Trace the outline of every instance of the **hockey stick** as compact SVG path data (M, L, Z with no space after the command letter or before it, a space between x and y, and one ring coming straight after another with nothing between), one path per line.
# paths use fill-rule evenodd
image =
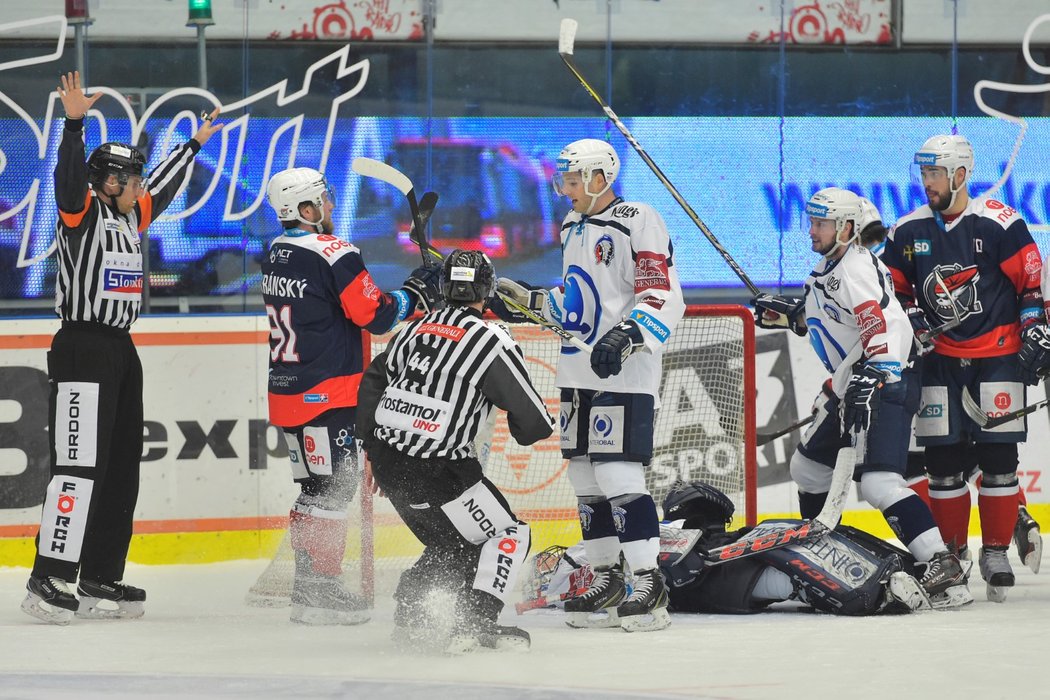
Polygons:
M986 430L992 429L1014 420L1023 418L1041 409L1050 405L1050 399L1044 399L1035 403L1017 410L993 417L985 413L969 392L967 388L963 386L962 393L962 402L965 412L977 425Z
M788 426L769 433L760 432L756 432L756 446L762 446L778 438L802 428L811 423L815 418L815 413Z
M603 98L592 88L575 64L573 57L575 35L579 24L574 19L566 18L561 21L559 39L559 53L564 63L590 96L594 99L617 128L657 177L737 276L747 287L754 296L758 296L760 291L730 254L686 201Z
M590 346L557 324L547 320L528 307L521 304L511 297L497 291L498 295L505 305L527 317L530 321L554 333L571 345L586 354L590 354L592 350Z
M417 200L413 184L407 176L393 167L381 161L363 157L356 157L352 163L352 170L360 175L384 181L394 186L406 196L409 205L412 218L412 225L410 233L410 239L420 245L421 256L424 266L430 267L435 263L428 255L423 245L418 242L426 240L424 230L427 222L437 202L438 196L434 193L425 194L422 203ZM428 211L424 216L423 211Z

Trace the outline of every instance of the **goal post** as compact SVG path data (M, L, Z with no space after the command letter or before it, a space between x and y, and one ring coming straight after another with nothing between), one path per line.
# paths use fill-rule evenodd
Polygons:
M738 507L734 525L754 525L757 518L755 432L755 336L752 315L746 307L734 305L690 305L664 350L659 405L654 422L654 456L646 472L647 485L659 507L676 478L708 481L726 493ZM558 433L527 448L517 445L508 432L505 416L499 410L489 436L478 440L486 475L504 493L518 517L531 525L533 553L554 544L569 546L581 540L574 493L566 473L568 461L561 457ZM348 582L368 597L394 590L400 572L409 567L423 549L384 497L374 497L363 485L351 506L346 563ZM560 401L555 379L561 340L534 324L512 324L511 332L523 350L532 379L552 416L559 417ZM287 542L283 542L274 560L249 594L249 603L281 604L281 591L290 591L294 565ZM365 335L365 358L380 354L393 334Z

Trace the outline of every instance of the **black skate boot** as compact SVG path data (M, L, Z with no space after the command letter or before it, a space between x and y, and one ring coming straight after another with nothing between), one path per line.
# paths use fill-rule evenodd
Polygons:
M341 577L312 574L308 576L296 576L291 595L292 610L290 616L292 622L308 625L352 625L361 624L370 620L370 606L364 598L347 590Z
M924 566L925 570L920 579L920 583L926 592L934 609L943 609L959 607L973 602L973 598L968 588L967 582L970 564L964 565L957 556L946 550L942 550L934 555L928 562L920 562L918 566Z
M66 581L52 576L44 577L30 576L26 586L28 593L21 605L23 611L47 623L61 625L67 625L72 620L73 616L79 605L78 600L69 589Z
M565 610L567 614L566 624L576 628L599 628L620 626L617 606L627 597L622 566L617 565L596 567L593 570L593 579L583 594L565 601Z
M666 628L672 623L667 611L668 595L666 586L658 569L650 569L634 572L634 587L630 596L617 609L621 628L627 632L658 631Z
M980 549L979 565L981 576L987 582L986 593L988 600L1001 603L1005 601L1009 588L1015 584L1015 578L1007 556L1007 547L991 546L985 546Z
M81 579L77 587L77 593L80 597L79 609L75 612L77 617L91 619L130 619L142 617L144 613L144 603L147 595L144 590L118 582L109 582Z
M1029 567L1033 573L1039 573L1041 562L1042 539L1038 522L1032 518L1024 506L1019 506L1013 537L1018 555L1023 564Z

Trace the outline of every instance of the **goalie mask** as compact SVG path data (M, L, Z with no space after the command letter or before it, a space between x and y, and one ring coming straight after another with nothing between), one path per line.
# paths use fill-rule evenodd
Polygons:
M861 217L861 201L858 195L848 190L832 187L817 191L806 204L805 213L809 218L812 225L812 219L831 220L834 225L834 242L830 249L823 253L825 258L832 258L840 247L847 247L860 239L859 221ZM853 226L850 237L845 240L840 239L848 222L852 222Z
M89 182L95 190L101 192L102 186L110 175L115 175L120 186L120 190L115 196L121 196L131 177L137 177L141 178L146 162L145 156L135 148L127 144L115 142L109 142L103 144L94 150L88 158Z
M914 156L912 168L917 168L917 178L920 184L924 186L923 175L929 168L945 168L951 197L947 205L941 211L949 209L955 204L958 192L964 190L971 176L974 164L974 155L972 146L966 138L960 135L937 135L928 139ZM954 183L955 175L959 168L965 168L965 177L956 189Z
M591 203L587 210L588 214L599 197L609 191L619 172L620 161L613 147L604 141L593 139L583 139L572 143L562 150L557 159L557 171L553 179L553 186L558 195L565 196L564 181L564 174L579 172L585 191L591 198ZM606 181L605 187L597 193L591 193L589 187L595 171L602 171Z
M685 520L685 528L702 529L705 533L724 532L731 521L736 508L728 496L715 487L705 482L697 480L690 482L678 480L673 484L663 502L664 520Z
M442 294L450 304L469 304L483 301L491 297L495 291L496 278L492 262L484 252L457 249L445 258L442 277Z
M279 220L283 222L298 221L311 226L319 226L324 219L324 205L326 200L335 204L335 194L322 173L310 168L293 168L276 173L270 180L267 187L267 197ZM300 204L311 204L321 212L321 218L317 221L310 221L302 218L299 210Z

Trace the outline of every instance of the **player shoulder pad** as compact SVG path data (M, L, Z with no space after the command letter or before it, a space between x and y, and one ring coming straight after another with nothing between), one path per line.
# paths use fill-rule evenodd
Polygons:
M992 198L981 198L972 202L972 212L983 219L987 219L995 222L998 228L1004 230L1008 228L1015 222L1021 218L1016 209L1004 203Z
M888 235L892 239L899 231L909 231L914 223L933 219L933 213L928 205L923 205L905 215L898 219Z
M649 205L643 202L625 201L621 201L608 209L608 217L617 220L625 220L636 219L643 220L648 216L656 211Z
M335 236L327 234L292 236L284 235L279 240L283 243L307 249L318 255L330 265L334 265L339 260L349 254L360 255L359 249L354 245Z

